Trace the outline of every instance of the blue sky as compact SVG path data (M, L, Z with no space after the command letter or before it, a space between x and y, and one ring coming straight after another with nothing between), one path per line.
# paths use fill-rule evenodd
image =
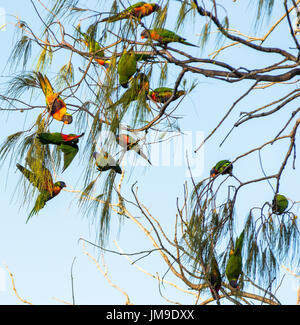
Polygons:
M19 295L34 304L62 304L62 301L72 302L71 279L71 267L74 257L73 276L75 299L76 304L125 304L125 297L117 290L113 288L101 274L92 259L86 255L80 237L95 243L97 221L83 217L78 208L76 194L65 191L53 200L49 201L44 209L27 224L25 223L31 205L22 207L21 186L17 186L20 179L17 169L5 163L1 168L1 179L0 258L0 304L21 304L13 291L6 265L13 274ZM203 177L207 177L212 166L221 159L231 159L275 135L277 131L276 125L287 118L286 112L279 112L267 120L253 121L233 132L221 148L219 144L238 118L240 112L256 108L278 98L298 85L275 86L265 90L258 90L239 104L223 126L204 147L204 151L196 156L192 156L192 149L196 148L201 135L207 135L217 124L234 101L250 87L251 81L240 84L229 84L190 74L187 78L188 85L197 77L198 87L183 100L177 114L181 115L180 125L182 130L191 135L193 146L184 148L189 150L188 154L194 164L196 181L200 181ZM170 149L170 163L165 166L161 160L151 166L147 166L142 159L129 154L138 165L132 170L129 164L123 185L124 194L133 199L130 189L133 182L138 181L139 199L161 223L168 234L173 235L177 197L182 198L184 181L190 182L184 157L183 163L178 166L173 161L173 149ZM127 293L134 304L165 304L166 300L160 295L157 281L130 264L125 257L114 254L106 253L105 260L110 280ZM14 40L13 14L26 21L38 32L40 23L29 1L27 6L21 8L17 0L6 1L0 0L0 7L5 9L7 28L0 32L3 48L0 54L1 70L1 85L11 73L5 66ZM153 248L145 236L133 223L126 219L121 222L122 226L119 232L119 217L113 214L108 248L115 250L114 239L124 252L132 253ZM272 199L272 191L267 183L254 185L240 192L238 199L237 214L237 234L244 224L244 220L251 206L259 206ZM26 123L37 116L38 112L22 113L17 112L9 116L2 114L0 137L1 144L6 136L23 128ZM250 34L253 30L252 20L243 18L251 10L249 6L227 0L223 3L234 13L230 26L240 27L245 34ZM262 174L258 161L258 156L254 155L248 159L239 160L234 167L234 173L243 181ZM299 197L299 173L290 169L290 161L281 181L281 189L286 196L296 201ZM257 54L239 48L233 51L225 51L221 58L236 66L243 66L247 55L247 67L251 68L257 65ZM79 152L69 169L58 177L75 189L79 189L83 154ZM295 304L297 281L289 275L285 275L284 280L278 291L278 298L285 304ZM153 253L136 264L150 273L163 276L167 270L158 253ZM278 158L284 154L284 147L276 144L262 153L267 173L277 170L279 163ZM185 304L194 304L195 297L166 285L160 289L165 298ZM195 25L190 24L178 31L188 39L196 44L203 25L203 20L198 19ZM292 46L292 41L281 38L287 26L282 26L269 42L274 45L285 43ZM166 27L172 30L179 5L173 0ZM59 59L48 74L53 77L55 70L65 64L67 59L64 55L60 55ZM211 43L204 51L192 49L193 53L204 57L216 49ZM168 280L185 289L185 285L176 279L168 271ZM93 257L98 257L98 250L87 244L84 246ZM175 71L171 70L166 86L172 86L176 77ZM156 162L155 151L158 147L164 154L167 148L159 145L152 149L151 157ZM262 55L259 60L261 66L270 59ZM55 121L51 124L55 131L60 129L60 123ZM35 100L39 103L44 99L39 95ZM291 105L286 109L292 111L296 108ZM279 13L275 9L274 17L279 17ZM70 125L70 132L75 131ZM234 6L239 6L238 12Z

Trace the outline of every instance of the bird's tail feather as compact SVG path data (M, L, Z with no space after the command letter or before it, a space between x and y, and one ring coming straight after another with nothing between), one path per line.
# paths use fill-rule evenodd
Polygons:
M195 47L199 47L199 46L185 41L181 41L181 43L186 45Z
M47 96L54 93L52 86L48 78L40 73L39 71L37 74L37 75L41 88L45 96Z

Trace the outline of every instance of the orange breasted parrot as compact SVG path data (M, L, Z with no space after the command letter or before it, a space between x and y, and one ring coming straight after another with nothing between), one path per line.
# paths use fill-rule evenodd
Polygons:
M121 174L123 172L122 171L119 165L113 157L108 153L103 150L102 150L98 153L99 152L94 152L93 155L94 159L95 157L97 169L100 171L106 171L112 169L117 173Z
M281 215L286 210L288 206L288 202L287 198L283 195L278 194L273 198L272 205L272 211L274 214Z
M118 101L108 107L107 109L110 109L119 105L123 105L121 106L126 107L133 101L134 101L143 96L145 96L145 100L149 90L149 81L147 76L143 73L139 73L138 75L131 80L129 89L124 92L124 93Z
M215 177L220 174L224 175L227 174L231 175L232 174L233 166L229 160L221 160L211 169L210 174L211 177Z
M59 181L54 184L50 171L40 163L36 160L31 158L29 165L32 172L19 164L16 165L17 167L28 180L36 187L37 187L40 193L37 198L35 204L28 217L26 223L32 216L36 214L45 206L46 202L50 200L59 194L62 188L66 187L66 185L63 181Z
M140 19L151 14L156 11L160 10L160 6L155 3L147 3L143 1L141 1L127 8L121 12L115 15L106 18L101 20L101 22L113 22L124 19L127 19L131 17L135 17L139 19Z
M238 289L238 281L239 277L242 273L242 249L244 237L244 230L243 230L239 237L236 240L235 246L233 250L231 250L229 254L230 256L227 263L225 271L226 275L228 279L229 283L233 288Z
M116 139L119 145L125 149L126 151L133 150L142 157L151 165L152 165L150 161L147 157L142 151L139 145L138 144L139 140L134 139L134 138L127 134L121 134L116 136Z
M37 75L38 81L39 79L40 86L45 96L46 102L47 107L48 111L53 118L59 121L61 121L65 124L71 124L72 122L72 115L70 115L67 111L66 105L65 103L57 93L54 93L54 91L52 87L50 82L47 77L38 72Z
M157 88L152 91L149 92L149 95L153 101L160 103L164 103L168 101L172 95L174 90L171 88L163 87L159 87L161 88ZM182 90L177 90L179 91L176 91L175 95L172 101L174 101L178 99L180 97L186 94L186 92Z
M211 286L214 290L213 291L211 287L210 289L212 295L215 300L219 300L220 299L219 295L219 291L221 287L221 280L222 280L218 265L218 264L214 255L213 254L210 265L209 281Z
M68 167L78 152L79 149L77 144L79 140L77 140L85 134L83 133L80 135L70 134L68 135L60 133L40 133L36 136L42 144L53 144L57 145L59 149L63 152L64 156L64 164L62 172Z
M136 73L137 69L137 63L135 54L133 50L127 51L125 48L119 60L117 69L119 77L119 81L122 87L127 88L128 88L128 83L131 77Z
M168 43L175 42L195 47L199 47L196 45L192 44L188 42L186 42L186 39L169 30L161 28L156 28L158 29L144 30L142 31L141 36L142 39L147 38L149 38L158 42L162 45L167 45Z
M76 29L84 39L82 40L89 50L89 52L94 54L97 56L101 57L105 57L104 51L100 49L102 48L98 42L89 35L86 33L81 32L79 26ZM94 60L100 65L104 66L106 69L108 68L110 64L110 60L106 60L95 58Z

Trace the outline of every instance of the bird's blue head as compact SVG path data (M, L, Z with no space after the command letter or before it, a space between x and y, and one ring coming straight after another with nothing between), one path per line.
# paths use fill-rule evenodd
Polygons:
M234 289L239 289L238 282L237 280L231 280L230 283L231 287L236 288Z
M65 183L66 182L61 181L59 181L54 184L54 185L59 187L62 188L67 187Z

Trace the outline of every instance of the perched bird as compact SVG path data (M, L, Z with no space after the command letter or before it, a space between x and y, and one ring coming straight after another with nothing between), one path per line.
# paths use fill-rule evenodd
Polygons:
M137 69L137 63L135 55L135 52L131 50L129 51L128 52L125 48L119 60L117 70L118 72L120 85L125 88L128 88L128 83L131 77L136 73Z
M66 185L63 181L59 181L54 184L50 171L35 159L31 159L29 164L31 171L19 164L16 165L17 167L28 180L38 189L40 193L37 198L35 204L28 217L26 223L32 216L36 214L45 206L46 202L50 200L59 194L62 188L66 187Z
M210 290L212 295L215 300L220 300L219 293L218 293L221 287L221 280L222 280L218 265L218 264L214 255L213 255L211 260L210 267L209 281L211 286L214 290L213 291L211 287Z
M239 237L236 240L235 247L234 249L230 251L230 256L227 263L225 271L227 277L230 285L234 288L238 288L238 281L239 277L242 273L242 254L241 256L244 237L244 230L243 230Z
M65 124L71 124L72 122L72 115L70 115L67 111L66 105L65 103L57 93L54 93L54 91L52 87L50 82L47 77L38 72L37 75L38 80L40 84L40 86L45 96L46 102L47 107L48 111L53 118L59 121L61 121Z
M149 92L149 95L153 101L160 103L164 103L168 101L172 95L174 91L172 88L162 87L158 88L157 88L152 91ZM180 97L186 94L186 92L182 90L177 90L179 91L176 91L175 95L172 101L173 101L177 100Z
M274 214L281 215L286 210L288 206L288 202L287 198L283 195L278 194L273 198L272 205L272 211Z
M118 101L108 107L107 109L111 109L121 104L124 108L128 106L131 102L143 97L144 95L145 101L147 95L149 91L149 81L147 76L143 73L138 73L136 77L131 80L129 89L124 92L124 93Z
M158 29L144 30L142 31L141 36L142 39L151 37L151 39L159 42L160 44L165 45L172 42L176 42L187 45L195 47L199 47L196 45L192 44L188 42L186 42L186 39L169 30L161 28L156 28Z
M62 172L68 167L78 152L79 149L77 144L79 140L77 140L85 134L83 133L79 135L74 134L70 134L68 135L56 132L57 133L40 133L36 136L42 144L53 144L57 145L59 149L63 152L64 156L64 164Z
M227 174L231 175L232 174L233 166L229 160L221 160L211 169L210 174L211 177L215 177L220 174L224 175Z
M121 12L115 15L106 18L101 20L101 22L113 22L124 19L127 19L131 17L135 17L139 19L143 19L142 18L151 14L154 12L158 11L161 7L155 3L147 3L143 1L141 1L127 8Z
M146 160L147 160L150 165L152 165L150 161L147 157L142 151L139 145L138 144L139 140L134 139L134 138L127 134L121 134L116 136L116 139L119 145L125 149L125 151L133 150L142 157Z
M95 157L97 169L100 171L106 171L112 169L117 173L122 174L122 171L119 165L113 157L108 153L103 150L102 150L98 153L99 152L94 152L93 155L94 159Z
M96 40L86 33L81 32L80 28L78 26L76 29L83 38L83 40L82 40L87 47L90 53L94 54L97 56L101 57L105 57L105 55L104 51L100 45ZM108 68L110 64L110 60L107 60L95 58L94 60L100 65L105 67L106 69Z

